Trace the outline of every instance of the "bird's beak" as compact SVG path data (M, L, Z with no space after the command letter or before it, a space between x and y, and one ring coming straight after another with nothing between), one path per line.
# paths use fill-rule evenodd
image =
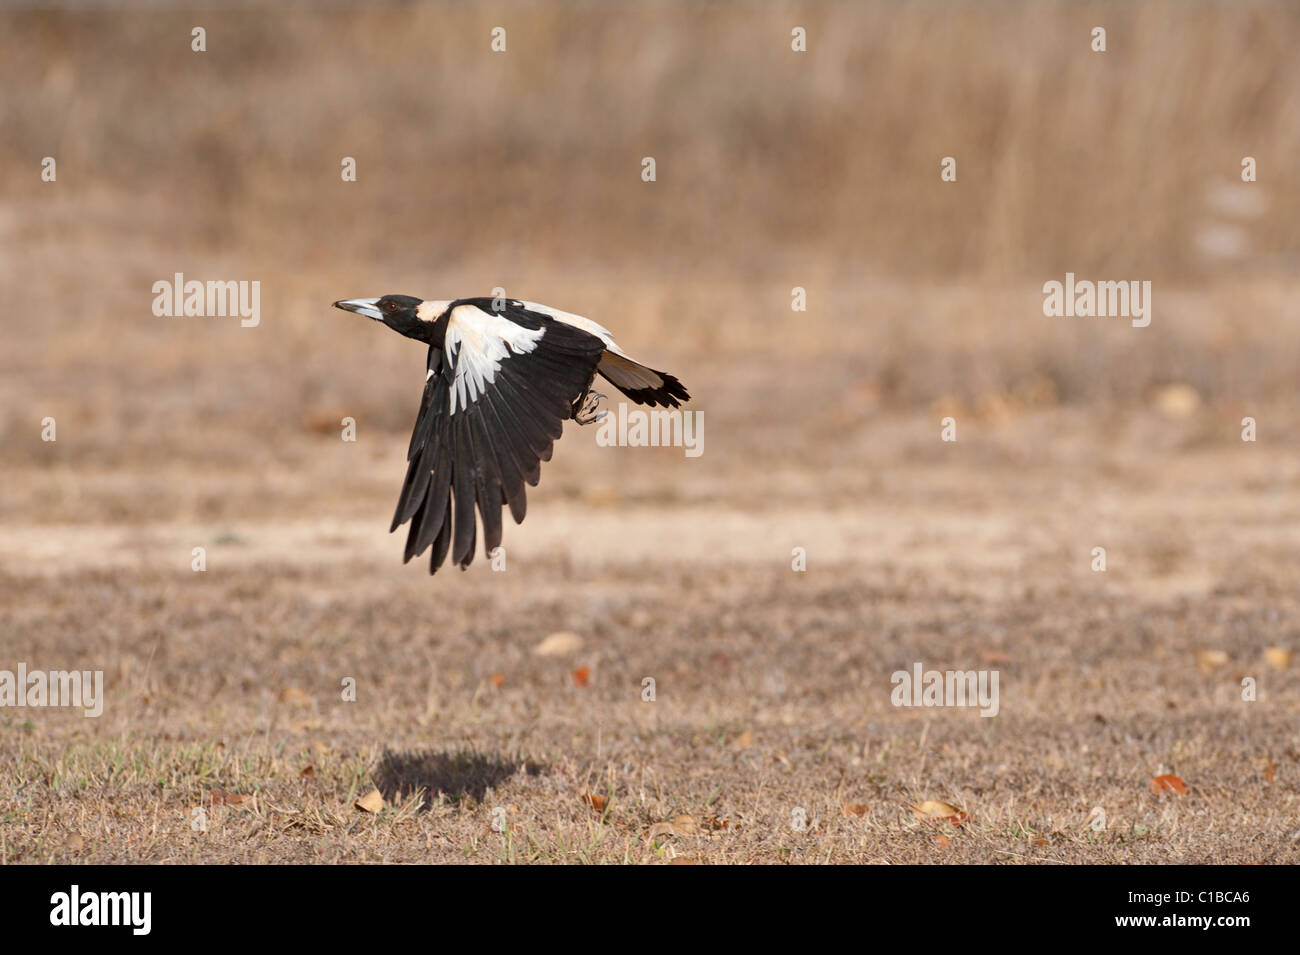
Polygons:
M368 298L364 299L343 300L333 303L334 307L344 310L354 312L372 319L382 321L382 314L376 306L379 299L375 298Z

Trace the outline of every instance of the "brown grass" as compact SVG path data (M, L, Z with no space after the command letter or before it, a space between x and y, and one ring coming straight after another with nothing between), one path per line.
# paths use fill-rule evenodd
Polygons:
M299 483L325 488L337 473L364 493L280 494L274 516L261 497L278 478L235 471L216 519L8 525L0 537L9 654L34 666L69 662L106 669L109 706L97 721L57 711L3 711L0 813L7 861L655 861L675 854L705 861L1295 862L1297 675L1265 664L1267 647L1296 645L1300 616L1291 582L1300 460L1292 451L1196 439L1197 423L1126 410L1097 423L1058 408L975 427L937 455L926 415L871 428L874 440L837 444L816 474L787 460L751 472L722 436L701 458L595 448L588 432L565 436L524 525L507 533L508 568L426 576L421 566L399 567L397 541L383 533L402 437L327 454L319 437L295 441ZM934 667L999 669L1002 713L990 721L965 710L894 709L888 674L917 660ZM950 801L972 816L943 849L906 808L924 798ZM561 657L536 657L533 646L559 629L578 632L583 648ZM213 788L246 796L244 804L210 807L206 834L189 828ZM1184 777L1192 791L1179 799L1153 797L1148 780L1167 771ZM351 807L372 786L389 800L376 818ZM654 827L685 814L704 830L676 836ZM1224 650L1229 660L1207 673L1198 667L1198 650ZM209 545L208 572L190 572L189 547ZM1092 574L1088 551L1107 545L1111 569ZM1082 829L1094 805L1107 812L1105 834ZM790 571L790 547L809 549L808 573ZM1241 702L1242 677L1258 679L1259 701ZM183 481L171 473L136 480L172 489ZM357 680L357 703L340 701L343 678ZM496 808L507 811L508 834L489 831ZM656 678L657 701L640 700L643 677ZM791 812L803 808L811 829L792 831ZM769 429L771 439L788 448L802 439ZM843 816L848 804L867 804L867 817ZM589 667L589 686L575 686L573 670ZM610 800L598 816L581 796ZM46 472L24 468L21 485Z

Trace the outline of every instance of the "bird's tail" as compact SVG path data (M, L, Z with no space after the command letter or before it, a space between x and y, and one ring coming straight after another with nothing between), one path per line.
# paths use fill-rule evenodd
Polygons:
M690 401L690 396L683 384L675 377L664 372L652 369L623 356L606 350L596 370L620 391L636 403L650 406L679 407L681 401Z

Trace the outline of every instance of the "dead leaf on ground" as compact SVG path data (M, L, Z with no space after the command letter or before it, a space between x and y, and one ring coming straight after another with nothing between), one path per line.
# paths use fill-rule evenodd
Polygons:
M214 788L210 790L210 797L212 805L240 805L245 801L246 795L227 792L219 788Z
M493 687L499 689L505 685L505 678L503 674L499 672L491 674L490 682Z
M587 803L592 810L598 813L604 813L607 800L604 796L583 793L581 797L583 801Z
M699 826L692 816L685 814L674 817L671 821L672 825L677 834L685 836L698 834L699 830Z
M1196 411L1201 403L1200 394L1192 387L1184 383L1176 383L1164 386L1157 390L1154 397L1154 402L1158 410L1169 418L1186 418Z
M1278 767L1278 763L1271 763L1265 768L1264 773L1267 783L1271 786L1276 784L1276 771Z
M278 696L279 702L294 705L309 705L314 701L309 694L297 687L293 686L285 686L281 690Z
M969 818L967 813L948 803L932 800L927 800L909 807L918 820L928 822L947 821L956 826L960 826Z
M617 506L620 502L621 498L617 489L607 486L591 486L584 489L582 493L583 499L589 506L605 508Z
M64 848L71 852L78 852L82 850L84 846L84 840L78 833L70 833L64 841Z
M1225 652L1218 650L1199 649L1195 654L1196 663L1201 672L1206 675L1212 673L1215 669L1228 663L1229 658Z
M306 431L321 435L336 435L340 433L346 413L317 411L304 415L301 419L301 425Z
M651 827L647 836L648 840L653 842L663 836L689 837L700 835L702 828L715 830L728 828L731 820L720 820L711 815L707 817L703 826L688 814L681 814L666 822L658 823Z
M1292 659L1292 650L1280 647L1267 647L1264 652L1265 659L1268 665L1273 668L1279 670L1284 670L1289 667Z
M846 817L851 816L863 817L870 813L870 807L866 804L855 803L844 806L843 812Z
M677 857L666 863L669 865L699 865L700 863L696 859L689 857Z
M1152 793L1158 796L1168 793L1173 793L1180 796L1185 795L1188 791L1188 787L1180 777L1170 774L1164 774L1151 779L1150 786Z
M584 641L577 634L566 631L560 631L549 635L534 647L534 653L541 656L559 656L574 652L582 647Z
M379 790L375 788L359 798L354 805L357 808L368 813L379 813L384 807L384 800L382 795Z
M301 778L314 778L316 774L313 764L309 764L301 770L300 775Z
M747 749L752 747L754 739L751 729L746 729L729 742L732 749Z
M573 675L573 681L576 687L587 687L590 679L590 668L584 665L574 670Z
M937 843L939 848L943 849L948 847L950 843L950 839L948 837L938 833L934 838Z

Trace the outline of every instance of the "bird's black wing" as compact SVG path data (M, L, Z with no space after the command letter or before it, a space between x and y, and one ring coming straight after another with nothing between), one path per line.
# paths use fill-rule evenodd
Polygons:
M472 561L476 547L475 509L482 519L487 554L500 545L502 536L502 506L507 504L516 523L522 522L526 509L525 483L537 486L541 461L550 460L554 440L561 436L563 421L571 416L573 403L590 385L604 346L599 338L508 301L500 312L493 312L491 298L452 302L443 347L430 347L426 384L408 452L408 469L391 529L410 521L404 559L408 561L431 546L430 573L436 572L450 552L453 562L464 568Z

